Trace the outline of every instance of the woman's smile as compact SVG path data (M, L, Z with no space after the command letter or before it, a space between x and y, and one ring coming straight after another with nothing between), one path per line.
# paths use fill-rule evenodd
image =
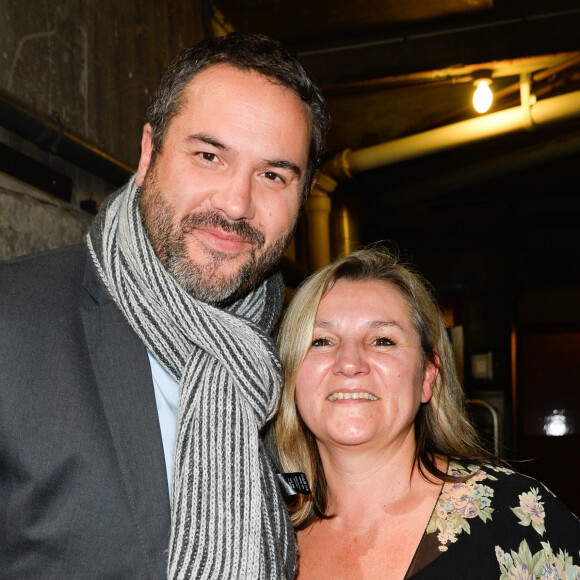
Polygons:
M365 401L377 401L378 397L370 393L366 392L347 392L339 391L330 395L327 400L332 402L337 401L352 401L356 400Z
M301 417L314 434L319 444L330 445L374 444L387 445L412 435L414 418L421 403L430 399L435 366L425 363L418 335L412 323L407 303L396 288L378 280L351 281L339 280L320 302L316 316L311 344L296 377L296 401Z

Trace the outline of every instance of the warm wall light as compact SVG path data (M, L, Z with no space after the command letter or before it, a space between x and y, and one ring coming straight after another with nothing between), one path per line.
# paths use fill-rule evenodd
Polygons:
M475 80L476 89L473 95L473 105L476 111L481 114L487 112L491 106L493 99L493 94L490 88L491 80L490 78L482 78Z

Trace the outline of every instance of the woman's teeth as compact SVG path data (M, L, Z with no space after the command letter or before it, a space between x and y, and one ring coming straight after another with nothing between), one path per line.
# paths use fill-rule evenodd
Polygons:
M329 396L326 400L333 401L345 399L363 399L375 401L379 398L367 392L336 392Z

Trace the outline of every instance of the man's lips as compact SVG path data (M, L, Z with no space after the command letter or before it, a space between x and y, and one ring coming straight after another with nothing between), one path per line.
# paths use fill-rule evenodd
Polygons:
M222 214L213 211L198 213L193 212L183 217L181 224L181 232L183 236L193 233L202 238L202 240L216 248L225 251L240 251L246 244L260 249L265 243L265 238L262 232L244 220L233 222L228 221Z
M213 228L205 228L196 228L192 233L201 237L205 243L209 244L217 249L234 252L243 249L245 246L252 245L251 243L242 237L230 232L226 232L222 230Z

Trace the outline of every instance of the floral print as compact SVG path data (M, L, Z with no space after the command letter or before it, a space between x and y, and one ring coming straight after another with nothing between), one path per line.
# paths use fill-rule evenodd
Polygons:
M580 580L580 567L574 564L571 556L565 551L561 550L555 555L549 542L541 542L542 549L533 554L527 542L524 538L520 543L518 551L510 550L509 555L500 546L496 546L496 557L499 564L501 573L500 580L524 579L535 580ZM546 531L546 512L544 508L544 503L537 487L532 487L529 491L519 494L519 506L510 508L519 520L519 524L523 526L532 526L539 536L543 536Z
M519 495L520 505L516 508L511 508L512 510L520 520L520 524L526 526L532 525L535 530L541 535L543 535L545 531L544 521L545 515L543 504L543 502L540 502L541 497L538 488L531 488L530 492L523 493Z
M541 544L543 549L535 553L532 553L525 539L520 544L517 554L513 549L507 555L500 547L496 545L496 557L499 564L501 573L500 580L580 580L580 567L573 564L572 558L565 551L560 550L555 556L549 543L543 542Z
M479 466L450 461L448 472L463 479L444 483L426 529L405 578L409 580L493 580L580 580L580 521L544 486L538 481L504 467L487 465Z
M451 474L458 475L472 475L465 482L449 483L444 486L427 529L427 533L438 532L439 550L444 552L448 549L447 544L456 542L460 533L464 531L470 534L470 524L467 520L479 517L483 521L490 519L492 514L491 499L493 495L493 489L479 482L487 479L496 480L496 478L472 466L464 468L458 464L452 463L449 468Z
M492 470L498 473L503 473L507 475L513 475L517 472L515 472L511 469L502 466L496 465L486 465L485 468L489 470Z
M571 556L566 551L561 550L555 555L549 542L541 542L542 549L533 554L527 542L524 538L520 543L518 551L510 550L509 555L500 546L496 546L496 557L499 564L501 573L500 580L509 580L523 578L533 580L580 580L580 567L574 564ZM543 536L546 531L546 513L538 487L531 487L529 491L518 494L519 506L510 508L519 520L519 524L523 526L532 526L539 536Z

